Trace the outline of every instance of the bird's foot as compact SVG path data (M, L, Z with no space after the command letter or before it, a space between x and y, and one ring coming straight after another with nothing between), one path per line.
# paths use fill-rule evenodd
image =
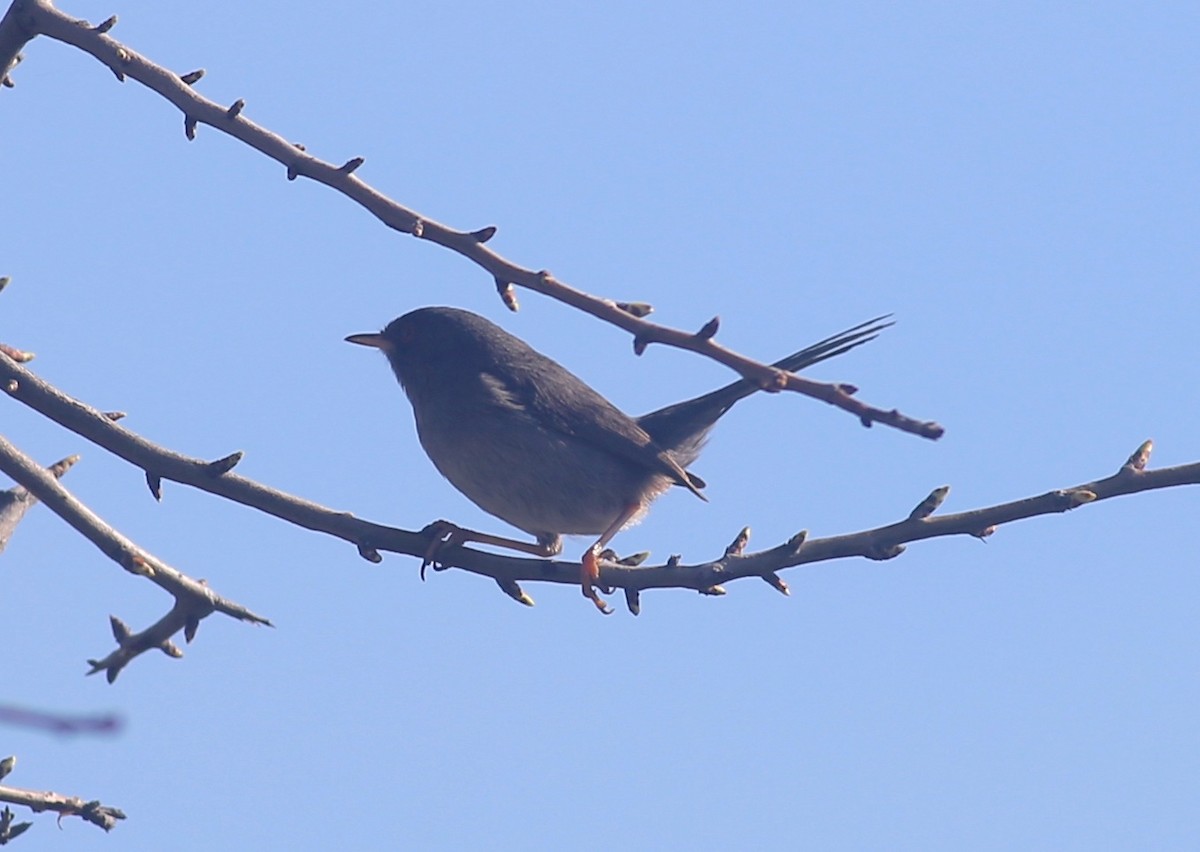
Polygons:
M456 546L469 539L468 532L456 525L446 520L438 520L429 524L421 530L421 534L428 537L428 543L424 552L420 569L420 579L424 581L427 567L432 566L436 572L442 570L447 566L437 560L438 554L446 548Z
M599 565L597 553L597 549L593 547L588 549L583 556L580 573L582 594L591 601L602 614L608 615L613 612L605 600L601 598L595 587L599 584Z

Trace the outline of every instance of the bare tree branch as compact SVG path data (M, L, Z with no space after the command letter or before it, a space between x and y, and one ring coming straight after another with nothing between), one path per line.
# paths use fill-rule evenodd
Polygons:
M120 809L104 805L97 800L89 800L47 791L36 791L0 785L0 801L27 807L35 812L52 811L58 813L60 821L63 816L77 816L107 831L111 830L118 821L127 817ZM30 823L13 824L13 812L7 806L0 814L0 844L4 844L18 836L30 827ZM0 761L0 766L6 767L7 771L0 775L2 779L16 764L15 756Z
M790 390L818 399L851 413L866 427L876 422L931 439L940 438L944 430L939 424L872 406L853 397L857 389L847 385L812 381L748 358L714 341L719 323L716 317L695 333L650 323L642 318L653 309L644 303L621 303L595 297L561 282L545 270L536 271L511 262L485 245L496 233L494 225L468 232L456 230L397 203L355 175L364 160L358 156L339 166L308 154L304 148L246 118L244 99L226 107L202 96L192 87L203 75L202 69L180 76L125 47L108 35L115 18L94 28L63 13L46 0L16 0L0 26L0 62L4 61L3 44L27 40L37 33L73 45L104 63L121 82L128 76L158 93L183 112L186 137L194 140L197 124L206 124L232 136L285 166L289 181L301 175L331 187L364 207L389 227L448 248L475 262L491 275L506 306L517 309L512 283L552 297L632 333L635 353L641 354L649 343L659 343L699 353L725 365L769 391Z
M810 563L856 556L882 561L900 556L908 542L953 535L969 535L981 539L992 535L998 526L1018 520L1067 511L1097 501L1123 495L1190 484L1200 484L1200 462L1154 470L1145 470L1153 443L1146 440L1113 475L1079 485L1005 503L938 517L931 516L949 491L948 485L935 489L903 520L869 530L807 541L803 532L781 546L750 554L742 554L749 532L744 530L722 557L710 562L689 566L667 564L656 568L617 568L602 575L619 587L642 589L687 587L702 591L727 580L758 576L775 585L768 572Z
M1086 483L1006 503L938 517L930 516L949 490L946 486L934 490L903 520L876 528L818 539L808 539L806 530L777 547L749 554L742 553L750 535L745 528L718 559L684 566L676 556L659 566L639 567L637 557L627 561L632 564L603 563L600 582L607 587L624 589L631 612L639 613L639 591L654 588L687 588L709 595L725 595L724 582L756 576L786 595L789 590L776 571L811 563L858 556L882 561L900 556L908 542L953 535L990 536L1002 524L1046 514L1060 513L1107 498L1182 485L1200 484L1200 462L1155 470L1145 470L1153 443L1145 441L1115 474ZM445 554L445 567L457 567L496 579L505 593L517 599L518 581L545 581L571 584L578 583L578 564L500 557L459 548Z
M26 26L23 4L19 1L12 4L0 20L0 86L11 88L13 84L8 74L23 58L20 52L26 43L37 34Z
M17 525L29 509L39 501L23 486L19 485L0 493L0 552L3 552ZM59 478L79 460L80 455L72 455L57 462L46 469L55 479Z
M11 705L0 705L0 724L5 724L36 729L59 735L92 734L107 734L116 733L121 728L121 719L113 714L97 715L68 715L28 709Z
M113 682L123 667L141 653L156 648L173 657L182 657L182 652L170 641L173 635L183 629L188 643L193 639L200 620L217 611L240 620L269 625L269 621L234 602L219 596L204 584L185 575L138 546L110 526L65 489L51 473L41 468L0 435L0 470L27 489L125 570L147 578L171 594L175 602L168 614L140 633L134 634L115 616L109 618L118 648L101 660L88 660L92 667L88 674L104 671L109 682ZM0 354L9 363L16 364L4 355Z
M340 512L277 490L232 472L230 460L240 458L239 452L211 462L182 455L159 446L117 423L108 415L65 394L0 352L0 386L9 396L144 470L154 489L158 489L162 479L183 483L259 510L301 527L329 534L353 543L365 551L376 548L417 556L425 552L429 542L424 535L363 521L346 512Z
M1200 462L1152 471L1145 469L1152 446L1147 440L1113 476L1016 501L940 517L932 516L948 494L948 486L935 489L899 522L859 532L811 540L803 532L777 547L747 555L743 552L750 533L745 529L718 559L684 566L676 556L661 566L640 567L637 559L602 564L601 584L626 590L631 611L638 611L638 591L653 588L688 588L708 594L724 594L723 582L757 576L785 594L788 586L774 572L804 564L856 556L888 560L903 552L905 543L936 537L964 534L984 538L1002 524L1039 515L1063 512L1094 501L1148 490L1200 483ZM228 471L232 456L213 462L187 457L156 445L41 380L23 366L0 354L0 386L18 401L146 471L150 480L166 479L186 484L246 505L308 529L339 537L356 545L361 556L373 562L381 561L380 550L423 557L430 545L430 528L415 532L374 524L277 490ZM504 556L456 546L439 552L439 568L456 567L494 579L507 595L524 604L533 603L519 586L519 580L578 584L579 563Z

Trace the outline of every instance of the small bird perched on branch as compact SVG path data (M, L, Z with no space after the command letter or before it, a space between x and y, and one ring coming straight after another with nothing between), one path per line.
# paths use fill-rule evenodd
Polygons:
M396 318L380 333L354 334L345 340L382 350L412 404L420 443L441 474L481 509L536 537L533 543L488 534L441 522L426 561L443 547L475 541L547 558L561 553L563 534L599 535L581 559L581 590L603 613L611 612L595 588L599 578L599 553L619 531L641 517L654 499L675 484L702 498L703 481L685 469L697 458L714 423L737 402L760 388L744 378L718 390L632 419L566 369L480 315L450 307L426 307ZM825 339L774 364L781 369L795 371L843 353L873 339L888 323L878 318Z

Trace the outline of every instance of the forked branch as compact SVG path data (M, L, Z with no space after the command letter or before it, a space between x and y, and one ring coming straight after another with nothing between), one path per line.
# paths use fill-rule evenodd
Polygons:
M182 657L182 652L170 639L182 629L188 642L194 638L200 620L216 611L250 623L270 625L269 621L238 604L218 595L206 585L183 574L140 547L110 526L64 488L50 471L43 469L0 435L0 470L25 488L128 572L147 578L171 594L175 602L169 612L153 625L135 634L115 616L109 617L118 648L100 660L89 660L91 669L88 674L104 671L109 682L113 682L123 667L141 653L156 648L173 657ZM9 364L16 363L0 354Z

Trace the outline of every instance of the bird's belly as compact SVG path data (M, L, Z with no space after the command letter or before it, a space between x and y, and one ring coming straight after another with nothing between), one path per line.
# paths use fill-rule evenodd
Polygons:
M520 411L506 417L460 418L453 424L424 429L418 422L418 433L423 447L437 468L456 488L482 509L533 535L544 536L567 534L601 535L632 504L646 505L669 486L668 480L583 441L530 423Z

